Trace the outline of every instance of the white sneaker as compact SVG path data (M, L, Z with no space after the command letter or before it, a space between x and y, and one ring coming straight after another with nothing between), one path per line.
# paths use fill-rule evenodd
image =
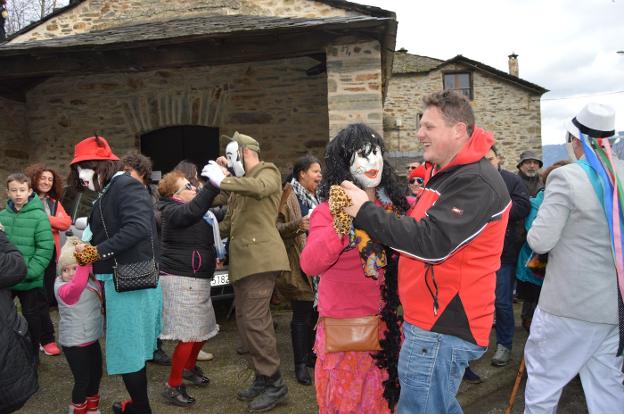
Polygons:
M198 355L197 360L202 361L209 361L213 359L214 357L213 353L205 352L202 350L201 349Z
M509 362L511 357L511 350L507 348L500 344L498 344L494 355L491 361L492 365L500 367L506 366Z

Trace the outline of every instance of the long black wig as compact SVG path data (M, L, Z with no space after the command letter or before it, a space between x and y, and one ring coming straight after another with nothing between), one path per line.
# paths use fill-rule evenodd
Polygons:
M399 305L397 273L398 267L398 254L386 247L388 262L385 272L385 281L381 288L381 296L384 302L384 306L381 310L380 314L387 327L385 337L380 340L382 350L372 355L378 368L387 370L389 378L384 382L384 396L392 413L398 401L400 393L400 386L398 376L398 361L401 344L401 329L402 318L396 313ZM338 133L336 137L327 145L325 156L325 167L320 188L320 196L322 200L329 200L329 190L332 185L338 185L345 180L352 181L361 188L350 172L350 167L356 154L363 151L370 151L378 145L384 155L385 151L384 143L380 135L365 124L359 123L349 125ZM405 196L406 192L406 181L398 178L390 164L384 159L382 177L379 185L390 199L398 213L405 214L410 206Z
M385 154L385 146L381 135L365 124L358 123L349 125L340 131L328 144L325 151L323 177L319 188L321 200L329 200L329 190L332 185L340 185L342 181L347 180L351 181L357 186L362 187L354 178L350 171L350 167L356 154L361 151L372 150L375 146L379 146L383 154ZM399 212L403 213L409 209L409 205L405 195L407 190L407 186L404 180L399 179L391 165L384 159L382 177L379 186L383 188Z

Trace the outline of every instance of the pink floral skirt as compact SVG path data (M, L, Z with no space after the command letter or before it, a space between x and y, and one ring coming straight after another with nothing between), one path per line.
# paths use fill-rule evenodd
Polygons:
M323 324L319 323L317 327L316 339L314 348L317 358L315 369L315 382L317 401L319 408L319 414L359 414L366 413L383 414L390 413L387 402L383 397L383 381L387 379L388 375L386 371L378 368L370 352L349 352L325 353L325 336Z

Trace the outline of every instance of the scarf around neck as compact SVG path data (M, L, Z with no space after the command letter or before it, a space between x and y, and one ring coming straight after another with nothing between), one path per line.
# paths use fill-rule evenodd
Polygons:
M314 194L307 190L297 179L293 177L290 183L297 197L301 203L305 204L308 208L313 209L319 204L319 202L317 194Z

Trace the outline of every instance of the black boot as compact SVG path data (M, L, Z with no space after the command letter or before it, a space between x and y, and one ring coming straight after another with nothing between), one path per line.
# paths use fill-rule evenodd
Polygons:
M205 375L200 367L196 365L195 367L190 370L184 369L183 372L183 378L188 381L190 381L194 385L201 387L206 386L210 383L210 379Z
M237 399L244 401L250 401L259 395L266 389L267 385L267 381L268 377L263 375L256 374L254 381L247 389L241 390L237 393Z
M161 393L161 394L165 399L168 402L174 405L182 407L186 407L194 404L196 401L193 397L189 396L186 391L186 386L182 385L176 387L172 387L165 383L165 387Z
M288 393L288 389L281 376L279 371L270 377L265 377L267 380L266 387L263 392L250 402L248 408L250 412L264 412L273 409L277 404L286 399Z
M157 339L157 349L154 351L153 358L150 362L154 363L158 365L168 366L171 365L171 361L169 357L162 348L162 341L159 339Z
M294 359L295 375L298 382L304 385L311 385L312 381L306 364L308 359L308 348L309 344L308 335L308 328L307 324L293 321L291 324L291 332L293 352Z

